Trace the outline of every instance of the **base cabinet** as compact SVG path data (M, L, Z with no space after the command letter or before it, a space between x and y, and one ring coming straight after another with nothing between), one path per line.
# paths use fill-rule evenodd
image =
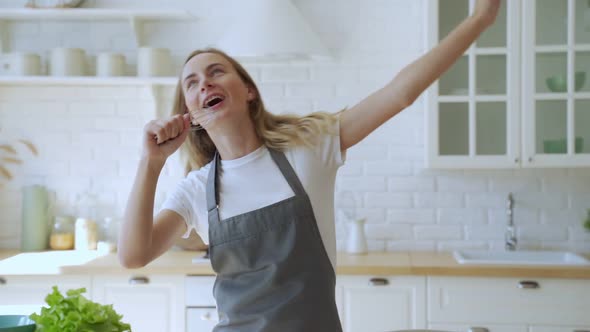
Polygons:
M102 304L112 303L115 310L123 316L123 321L130 324L134 332L148 332L152 331L165 332L176 332L185 330L184 275L172 276L128 275L124 276L94 276L93 281L93 300Z
M360 276L342 276L337 278L337 296L340 318L345 332L380 332L407 329L425 328L425 277L382 277Z
M57 286L59 291L64 295L68 289L86 288L87 292L83 294L87 297L91 297L91 277L87 276L0 276L0 315L8 315L12 314L29 315L34 312L40 313L41 307L46 305L45 300L46 296L52 292L52 287Z

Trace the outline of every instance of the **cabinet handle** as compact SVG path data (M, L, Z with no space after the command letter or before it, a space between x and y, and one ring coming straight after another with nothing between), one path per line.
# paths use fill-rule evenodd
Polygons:
M488 329L484 327L470 327L468 331L469 332L489 332L489 329Z
M372 286L385 286L389 284L389 283L388 279L384 278L372 278L369 280L369 284Z
M540 288L540 285L535 281L530 281L524 280L526 281L520 281L518 287L521 289L536 289Z
M148 277L132 277L129 281L130 284L148 284L150 281Z
M515 163L519 163L519 158L515 158Z
M7 282L5 278L1 277L0 278L0 285L5 285Z
M533 158L531 157L528 158L529 163L532 163L533 162Z
M201 316L201 320L205 321L218 322L218 319L214 318L211 312L207 312Z

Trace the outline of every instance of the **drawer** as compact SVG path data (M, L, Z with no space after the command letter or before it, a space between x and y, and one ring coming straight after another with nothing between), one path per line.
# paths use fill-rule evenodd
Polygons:
M515 278L429 277L427 287L428 301L428 321L438 323L460 323L477 322L478 326L486 323L509 324L567 325L584 326L590 323L590 316L587 311L590 306L590 281L584 280L549 279L519 279Z
M215 276L187 276L185 279L185 303L187 307L215 307L216 303L213 294L213 287L215 280Z

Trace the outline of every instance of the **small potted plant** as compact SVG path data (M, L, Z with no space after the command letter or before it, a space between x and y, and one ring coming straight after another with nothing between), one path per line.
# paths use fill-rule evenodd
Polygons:
M586 219L583 224L585 229L589 232L590 232L590 209L587 210L587 215Z

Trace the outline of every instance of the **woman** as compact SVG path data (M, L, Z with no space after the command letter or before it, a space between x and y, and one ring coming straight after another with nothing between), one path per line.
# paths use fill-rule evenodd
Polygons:
M403 70L388 84L353 107L335 114L317 113L305 117L277 116L266 112L256 85L241 65L221 51L209 49L192 53L183 67L172 118L150 121L144 128L144 151L128 203L119 243L119 258L125 267L142 267L169 249L180 236L186 236L194 228L209 246L212 266L217 275L214 291L220 317L216 331L342 331L335 305L335 245L333 205L334 184L337 169L343 163L345 152L386 121L414 102L422 92L455 62L484 30L494 22L500 5L500 0L478 0L474 12L433 49ZM157 179L166 161L183 143L188 161L187 176L170 196L154 219L152 215ZM203 130L191 131L191 121L202 126Z

